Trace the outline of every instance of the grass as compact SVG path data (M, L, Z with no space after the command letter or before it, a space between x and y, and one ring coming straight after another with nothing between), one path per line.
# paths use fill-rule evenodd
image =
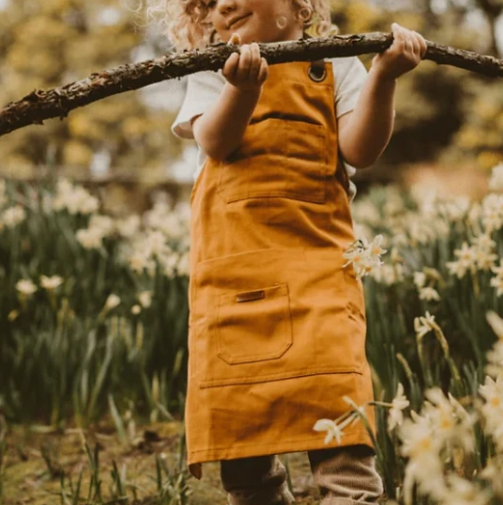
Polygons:
M82 503L103 504L108 503L149 504L226 505L226 494L221 486L218 462L208 463L203 466L203 478L198 480L186 474L184 465L180 468L180 446L183 427L179 421L147 425L138 430L139 435L133 444L125 445L112 427L100 426L85 432L86 450L80 430L45 430L41 427L18 426L11 428L6 439L5 456L3 505L46 505L60 503L67 505ZM313 483L306 452L280 456L289 469L289 479L299 505L313 505L319 502L319 492ZM180 494L184 497L181 501L176 501Z

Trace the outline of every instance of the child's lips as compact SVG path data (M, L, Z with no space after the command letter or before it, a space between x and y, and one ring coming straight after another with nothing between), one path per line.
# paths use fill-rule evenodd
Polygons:
M233 25L239 24L250 16L252 14L247 14L243 16L241 16L239 17L234 19L229 22L228 27L229 29L233 27L235 26Z

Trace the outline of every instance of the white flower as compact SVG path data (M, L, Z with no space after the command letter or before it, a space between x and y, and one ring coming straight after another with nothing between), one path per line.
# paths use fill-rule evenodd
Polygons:
M492 268L499 256L496 254L481 250L476 250L475 260L478 268L482 270L486 271Z
M500 373L495 380L488 376L486 376L484 385L479 385L479 392L485 401L481 409L485 421L484 426L485 432L492 437L498 452L503 453L503 424L501 421L503 418L503 373Z
M341 442L341 438L343 434L342 430L334 421L327 419L319 419L315 424L313 428L316 431L328 431L324 441L325 445L329 443L334 439L335 439L339 445Z
M88 228L95 230L103 236L101 237L109 236L113 234L115 230L115 224L114 220L110 217L105 215L94 214L89 221Z
M116 222L116 227L119 233L122 237L131 239L133 237L139 232L141 221L139 215L131 215L126 218L118 220Z
M63 283L63 279L57 275L55 276L48 277L44 275L41 275L40 278L41 286L45 289L49 291L54 290L58 287Z
M402 264L397 263L395 264L382 264L380 268L374 269L370 274L372 278L379 282L389 286L399 282L403 281L404 277Z
M177 253L173 253L169 254L164 254L158 258L160 264L162 268L164 275L170 278L174 278L175 276L176 269L178 262L178 258L179 258Z
M503 320L497 313L493 311L489 311L486 315L487 322L488 322L494 332L500 340L503 340Z
M108 297L105 303L105 310L110 310L116 307L120 304L121 300L119 296L113 293L108 296Z
M470 198L461 196L454 199L454 200L438 204L438 211L439 215L444 217L450 222L463 220L466 215L469 209L470 205Z
M453 432L456 430L457 424L456 416L451 402L444 395L440 388L432 388L425 391L425 395L429 402L425 402L422 412L428 417L433 426L432 430L437 434L437 436L445 440L446 439L453 436Z
M484 385L480 385L479 390L480 394L484 397L486 401L486 405L492 409L496 409L500 412L503 407L503 379L501 376L496 379L496 381L490 377L486 375Z
M430 287L424 287L419 290L419 297L421 300L425 300L429 301L433 300L438 301L440 300L440 297L438 293L434 288Z
M413 277L413 281L417 288L420 289L424 287L426 282L426 274L423 272L414 272Z
M2 214L2 221L5 226L9 228L13 228L20 224L26 219L26 212L22 206L17 205L12 207L7 208Z
M76 235L77 240L84 248L89 249L96 249L101 247L103 238L102 234L100 230L95 228L91 228L89 229L83 229L77 230Z
M154 231L150 230L146 235L144 242L144 246L146 253L150 256L157 256L158 258L171 252L170 248L166 241L166 238L161 231Z
M443 477L443 468L442 463L436 453L426 451L421 453L421 457L413 458L407 463L403 483L403 490L404 500L406 505L412 505L412 495L414 483L417 483L418 489L423 493L439 501L445 496L445 483Z
M34 294L37 290L38 289L36 285L29 279L21 279L16 283L16 287L17 291L23 295L28 296L28 297Z
M434 436L433 427L428 417L419 415L414 412L412 415L413 419L405 419L399 429L399 433L403 443L401 449L402 455L412 458L419 458L426 454L437 454L441 446L441 442L438 437Z
M177 267L178 274L181 275L189 276L190 272L190 257L188 253L187 253L180 255L180 256Z
M464 277L466 274L468 270L468 268L465 263L464 263L460 261L453 261L451 262L446 262L446 265L451 275L454 275L460 279Z
M500 229L503 224L503 195L499 195L492 193L485 197L482 203L482 214L481 212L482 222L486 233L488 233Z
M463 242L461 249L455 249L454 254L458 257L458 261L460 262L468 268L474 266L476 261L476 253L475 248L468 246L468 242Z
M372 202L367 199L363 199L365 200L358 201L354 203L354 214L357 218L358 223L364 223L367 225L377 225L380 220L380 212ZM358 235L355 230L355 234Z
M499 276L492 277L490 280L490 286L496 288L496 296L500 297L503 293L503 275L497 275Z
M494 167L493 166L491 177L489 183L489 189L492 191L498 191L503 190L503 163L500 163Z
M377 235L374 239L373 241L368 244L368 248L370 252L371 257L379 257L383 254L387 252L386 250L381 247L381 245L383 241L383 235Z
M429 332L433 330L434 328L433 324L435 324L435 317L433 316L427 311L425 317L421 316L414 319L414 328L419 337L421 337L425 335Z
M443 477L443 467L439 457L439 453L442 446L442 441L435 433L432 424L427 416L421 416L412 411L411 413L412 419L405 419L403 423L398 429L399 436L402 442L401 449L401 454L409 459L405 471L403 490L406 504L412 504L412 491L415 481L421 491L437 499L441 498L445 489Z
M79 213L84 214L91 214L97 211L99 207L99 201L88 192L85 188L75 186L66 179L63 178L57 181L57 192L52 204L55 211L59 211L65 209L71 214L75 214Z
M138 292L137 297L142 307L147 308L151 306L152 298L152 292L150 291L143 291L139 293Z
M489 234L485 233L472 238L473 245L472 247L475 253L475 261L479 269L485 270L489 270L494 264L498 257L494 252L496 246L496 242L492 239Z
M456 255L459 260L445 263L451 275L455 275L459 278L463 278L468 270L475 271L477 267L482 267L483 269L487 269L492 265L495 258L487 251L488 242L485 238L481 238L475 245L469 246L467 242L463 242L462 247L454 251L455 257Z
M178 240L182 237L188 234L190 219L190 205L178 204L173 210L166 201L159 201L154 205L153 209L144 214L145 225L153 230L157 230L163 233L166 238Z
M387 251L381 248L381 243L383 239L383 235L378 235L372 242L368 243L364 237L352 243L343 254L343 257L348 260L343 266L343 268L351 264L353 267L358 278L360 278L370 273L376 268L380 267L382 263L380 256Z
M496 274L497 275L490 279L490 285L497 288L497 296L501 296L502 293L503 295L503 265L501 261L500 262L500 266L492 266L491 268L492 272Z
M494 345L492 349L487 352L487 358L488 364L486 367L486 374L493 376L497 376L501 374L503 370L503 340L498 340Z
M388 431L392 431L396 426L400 426L403 421L403 410L408 407L410 402L407 399L404 394L404 390L403 385L399 382L395 397L392 402L392 406L389 411L388 416Z
M492 252L495 248L497 244L491 237L489 233L485 233L475 236L472 240L473 244L480 250L488 252Z
M487 320L492 329L499 339L493 346L491 350L486 353L488 364L486 368L486 373L495 376L500 376L503 372L503 319L493 311L489 311L486 315Z
M449 473L446 477L448 484L444 499L444 503L448 504L463 505L485 505L490 503L490 498L486 490L479 489L477 485L453 473Z
M136 250L131 253L127 255L127 261L132 270L138 273L142 273L144 269L148 268L150 262L148 254L144 251Z
M481 218L482 212L482 206L478 203L473 203L468 214L468 220L471 226L475 229L479 230L481 228L480 227L479 223Z

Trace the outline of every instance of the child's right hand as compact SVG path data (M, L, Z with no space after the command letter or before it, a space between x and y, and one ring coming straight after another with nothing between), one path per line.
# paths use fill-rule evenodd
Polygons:
M266 59L260 56L260 49L256 42L251 44L245 44L241 46L241 54L236 53L232 53L226 61L222 70L222 74L230 84L243 91L256 91L260 90L268 75L268 65ZM233 34L228 44L240 44L240 38L238 34Z

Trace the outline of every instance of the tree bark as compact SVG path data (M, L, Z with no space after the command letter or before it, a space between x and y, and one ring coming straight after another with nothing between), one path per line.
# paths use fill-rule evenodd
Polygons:
M35 90L20 100L8 103L0 112L0 136L31 124L43 124L44 120L57 117L63 119L72 110L113 95L147 86L151 84L205 70L215 71L221 68L231 53L240 50L238 46L218 43L201 50L170 53L160 57L133 64L127 64L114 68L91 74L85 79L46 91L42 90ZM298 41L260 44L261 53L271 65L294 61L315 61L323 58L352 56L369 53L382 52L391 45L393 38L392 33L373 32L373 33L303 39ZM427 41L427 51L424 59L433 61L441 65L449 65L493 77L503 76L503 60L488 56L437 44Z

